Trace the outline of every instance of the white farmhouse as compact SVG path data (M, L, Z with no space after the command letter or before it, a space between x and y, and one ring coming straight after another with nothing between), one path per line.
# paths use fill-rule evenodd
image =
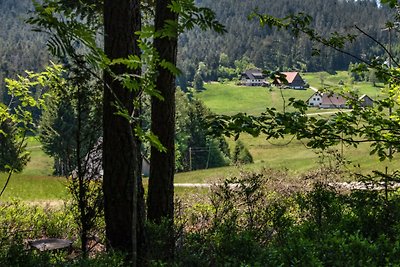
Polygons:
M264 86L268 85L268 84L265 79L265 75L263 74L261 70L256 69L252 69L246 71L241 74L241 83L242 85L251 86Z

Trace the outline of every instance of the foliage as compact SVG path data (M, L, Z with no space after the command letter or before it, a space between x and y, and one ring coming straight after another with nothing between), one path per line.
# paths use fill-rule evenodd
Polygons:
M101 108L99 102L102 94L100 89L99 84L89 81L84 85L80 85L79 89L73 84L75 78L62 79L63 87L49 87L49 93L46 99L46 104L38 127L39 139L43 146L43 150L49 155L54 158L54 174L59 175L68 176L77 166L76 155L77 147L77 143L80 142L80 149L79 154L82 156L88 154L100 136L101 126L97 123L100 119L101 113Z
M310 26L312 19L309 15L301 14L291 15L281 19L276 18L270 15L255 14L262 26L274 27L279 30L284 29L290 31L294 36L305 35L312 41L353 57L362 63L351 66L353 72L362 73L369 70L367 68L375 69L374 74L379 79L390 85L385 99L375 101L374 107L364 107L357 93L351 91L343 93L348 105L353 109L349 112L338 111L335 116L327 118L317 118L304 116L308 109L307 104L302 100L289 99L289 105L295 108L296 112L278 112L273 108L267 108L267 111L258 117L239 114L231 117L223 116L217 117L216 121L212 122L214 129L219 133L223 132L229 135L233 135L237 138L241 130L255 136L265 134L267 139L276 138L281 138L286 135L293 135L300 140L308 140L307 145L312 148L320 148L324 149L336 145L339 141L351 146L357 147L361 143L370 143L370 154L377 154L381 161L393 158L393 151L397 149L399 127L398 122L399 110L395 108L398 102L397 94L399 73L397 69L389 68L384 62L382 58L377 57L367 60L346 51L345 44L355 42L356 36L352 34L340 34L336 32L326 37ZM378 45L383 45L361 29L357 28L362 34L371 39ZM384 48L390 58L394 60L392 54Z
M53 68L50 67L41 73L26 72L26 77L18 76L18 79L6 79L7 87L11 98L7 106L0 102L0 134L2 141L2 155L0 170L7 171L8 176L0 194L0 197L6 188L14 172L21 170L28 160L28 155L25 150L27 133L34 128L35 123L32 110L39 108L42 103L42 94L32 91L32 87L41 87L54 76Z
M196 89L198 91L202 91L204 88L204 84L203 79L199 73L196 73L194 77L193 85L194 89Z
M359 42L346 45L346 51L367 58L384 54L382 49L352 26L356 25L368 32L373 36L387 44L388 40L387 32L381 31L387 20L395 15L385 6L378 8L375 1L335 1L312 0L302 1L298 0L272 1L250 1L240 2L228 0L215 1L203 0L200 4L214 10L219 21L226 25L227 33L223 36L193 30L183 34L181 38L178 64L187 80L192 82L197 70L198 63L202 61L206 63L209 71L207 76L202 78L207 81L225 77L220 75L225 75L220 63L220 54L225 53L229 61L222 66L241 72L235 61L246 60L259 68L271 70L324 71L332 72L338 70L346 70L350 62L355 60L350 57L325 48L319 45L313 46L306 36L293 37L289 32L281 31L274 29L260 29L255 18L249 20L248 15L256 10L261 14L268 13L273 16L281 18L301 12L308 14L314 18L311 22L311 26L316 29L325 37L334 32L355 34ZM312 57L314 49L320 50L320 57ZM393 45L397 38L393 33ZM370 17L374 17L374 23L371 23Z
M1 240L5 246L8 241L15 239L16 242L22 242L22 239L33 239L43 237L66 238L73 238L76 234L75 226L71 210L67 204L63 209L62 202L60 207L55 209L52 206L44 207L29 205L23 202L16 200L2 203L0 211L2 215L1 220L3 227L1 230Z
M177 117L177 123L176 127L177 131L176 138L176 149L177 153L176 164L178 171L188 170L205 169L215 167L226 166L229 162L229 153L226 148L228 143L222 138L214 138L207 133L205 125L206 117L210 115L210 112L201 101L195 98L190 98L186 95L178 91L176 95L177 97L177 107L176 111Z
M22 73L26 70L41 71L48 62L50 58L45 48L45 38L31 31L30 27L23 22L27 16L27 12L32 8L32 1L26 0L19 1L5 0L0 2L0 12L3 22L0 26L0 53L2 56L0 67L0 103L8 103L12 97L7 93L5 78L9 78L16 79L17 75ZM39 114L38 110L32 110L36 119Z
M40 141L46 154L54 158L54 174L64 176L69 174L74 167L73 161L72 159L73 151L76 147L75 141L76 123L76 119L73 108L69 102L63 102L57 103L53 97L49 96L46 101L46 108L41 117L38 130Z
M210 194L210 204L192 206L189 217L186 235L177 255L177 266L201 266L214 264L219 265L228 263L233 266L289 266L303 264L310 266L377 265L398 265L399 246L397 241L399 221L399 195L397 191L355 189L348 193L344 193L326 183L318 182L308 191L303 187L289 193L285 186L271 189L271 185L275 185L286 175L267 170L261 173L244 173L238 177L228 179L217 185ZM328 172L321 172L322 176L312 174L313 179L322 181Z
M312 47L306 38L302 37L293 40L291 34L269 30L262 30L257 27L257 20L247 20L248 15L258 6L260 13L268 11L274 16L283 17L290 13L305 12L315 18L311 23L322 32L327 33L335 31L339 28L347 28L355 24L364 29L371 29L371 35L383 38L387 44L387 32L380 32L387 19L392 16L386 7L377 8L374 1L334 1L330 2L322 1L286 1L277 3L273 1L233 2L229 0L224 0L217 3L209 0L201 1L201 7L193 8L193 4L188 1L173 1L177 11L182 12L179 28L191 30L181 34L178 60L178 64L182 72L180 80L193 81L199 61L205 61L209 69L205 80L218 80L219 74L226 73L219 66L220 53L225 53L228 57L228 62L223 65L230 74L236 68L234 62L246 56L250 62L260 68L275 70L276 68L313 71L346 69L352 59L322 48L322 57L311 58ZM26 69L37 71L48 62L49 56L45 48L46 36L31 32L29 26L25 25L20 17L26 18L26 12L32 8L30 1L26 0L17 1L5 0L0 3L0 11L3 19L0 51L4 58L0 71L0 77L12 77ZM65 18L69 20L73 10L78 7L77 14L87 20L88 24L94 22L98 23L98 15L101 9L101 2L86 0L84 1L56 1L60 4L49 3L49 8L59 12L61 3L69 8ZM227 33L223 37L207 32L202 32L195 27L196 23L201 21L202 28L206 27L211 8L216 13L212 21L218 20L225 25ZM350 45L350 51L369 56L383 53L377 46L372 44L364 37L360 36L361 42L356 45ZM146 1L142 3L145 11L151 10L152 1ZM83 26L78 26L75 21L68 21L77 31ZM378 23L374 25L364 18L374 17ZM5 95L4 84L0 84L0 90ZM213 30L221 28L215 24ZM45 15L53 19L53 15ZM60 27L60 32L66 29Z
M44 207L28 205L15 200L10 202L5 202L1 204L0 208L2 229L0 235L0 264L3 266L123 266L123 255L112 253L96 253L93 257L85 259L79 256L71 260L65 251L54 252L48 253L26 248L26 241L29 240L49 237L54 238L61 238L73 240L77 238L78 233L73 217L73 212L69 205L57 207ZM98 225L99 233L103 232L102 227ZM103 239L102 235L97 238ZM73 244L74 249L77 244Z
M0 130L3 134L0 134L0 173L9 171L12 169L16 172L20 172L30 159L29 154L26 150L26 143L21 143L17 135L17 125L12 124L8 121L4 121L0 123Z
M236 164L246 164L253 163L253 158L249 151L240 140L237 140L235 144L235 146L232 157L232 162Z

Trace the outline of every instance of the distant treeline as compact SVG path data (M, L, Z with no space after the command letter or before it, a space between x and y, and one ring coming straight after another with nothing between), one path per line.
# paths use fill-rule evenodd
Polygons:
M348 46L348 51L362 57L369 57L383 54L383 50L370 39L356 31L353 26L357 25L372 36L386 44L388 43L388 33L382 30L385 26L385 22L395 15L388 9L378 7L375 1L369 0L348 1L344 0L254 0L250 1L228 0L196 0L199 5L210 7L216 12L218 20L226 26L227 33L222 36L211 32L202 32L197 28L180 36L179 59L179 65L183 74L179 78L180 84L184 85L195 80L195 75L203 80L216 80L220 78L231 78L236 76L241 69L250 66L273 70L330 71L348 69L349 63L356 60L329 49L323 49L320 57L312 57L312 44L306 37L294 38L287 32L261 27L256 19L248 20L248 16L256 9L261 13L266 13L279 17L284 17L290 14L301 12L309 14L314 18L312 25L323 34L328 34L336 31L341 32L352 32L360 35L356 42ZM31 0L0 0L0 100L5 96L4 78L21 74L25 70L38 70L50 60L45 47L45 35L31 31L31 27L23 22L32 6ZM395 37L393 33L393 50L398 52Z
M268 14L282 18L288 15L303 12L310 15L314 18L311 25L323 35L327 35L336 31L340 33L351 33L359 35L355 42L347 46L346 50L362 58L366 58L383 54L383 50L369 38L357 31L353 26L356 25L378 40L386 44L388 43L388 33L382 30L387 22L395 15L387 8L377 6L376 1L368 0L351 1L339 0L254 0L250 1L228 0L198 0L199 4L212 8L216 12L218 20L226 26L227 33L221 36L211 32L201 32L198 28L182 35L180 39L179 64L184 74L180 77L181 82L192 81L202 67L201 75L204 80L215 80L219 77L218 70L221 66L236 69L242 65L237 61L249 62L260 68L275 70L326 71L347 70L350 62L356 61L352 58L328 48L322 48L320 57L312 57L312 45L307 37L294 38L289 32L266 28L261 28L257 19L248 19L249 14L258 9L259 13ZM203 63L207 64L205 69Z
M4 78L13 78L27 70L36 71L42 69L43 66L49 62L49 57L45 45L46 36L32 31L32 27L24 23L29 15L27 11L32 10L32 0L0 0L0 16L1 20L0 27L0 100L5 100L6 103L8 98L5 94L5 87Z

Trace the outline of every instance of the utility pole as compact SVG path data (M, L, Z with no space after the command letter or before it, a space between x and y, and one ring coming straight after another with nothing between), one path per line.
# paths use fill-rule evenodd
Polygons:
M193 148L189 147L189 170L192 171L192 149Z
M391 70L392 66L392 29L399 25L397 24L393 24L381 30L384 31L388 31L388 35L389 41L388 48L389 56L388 61L388 65L389 71ZM384 183L385 189L385 195L386 201L388 198L388 166L386 166L385 171L385 179ZM391 158L393 153L393 149L391 144L389 144L388 155L389 153L389 162L391 162ZM393 97L391 95L391 83L390 81L388 85L389 93L389 97ZM392 108L390 104L389 109L389 120L392 115Z

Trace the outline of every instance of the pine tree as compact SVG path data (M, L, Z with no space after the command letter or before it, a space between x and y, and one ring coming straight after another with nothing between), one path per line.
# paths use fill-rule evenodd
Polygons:
M8 172L11 168L15 172L20 172L30 159L29 155L26 151L26 143L21 143L18 137L16 128L11 122L7 120L0 123L0 172Z

